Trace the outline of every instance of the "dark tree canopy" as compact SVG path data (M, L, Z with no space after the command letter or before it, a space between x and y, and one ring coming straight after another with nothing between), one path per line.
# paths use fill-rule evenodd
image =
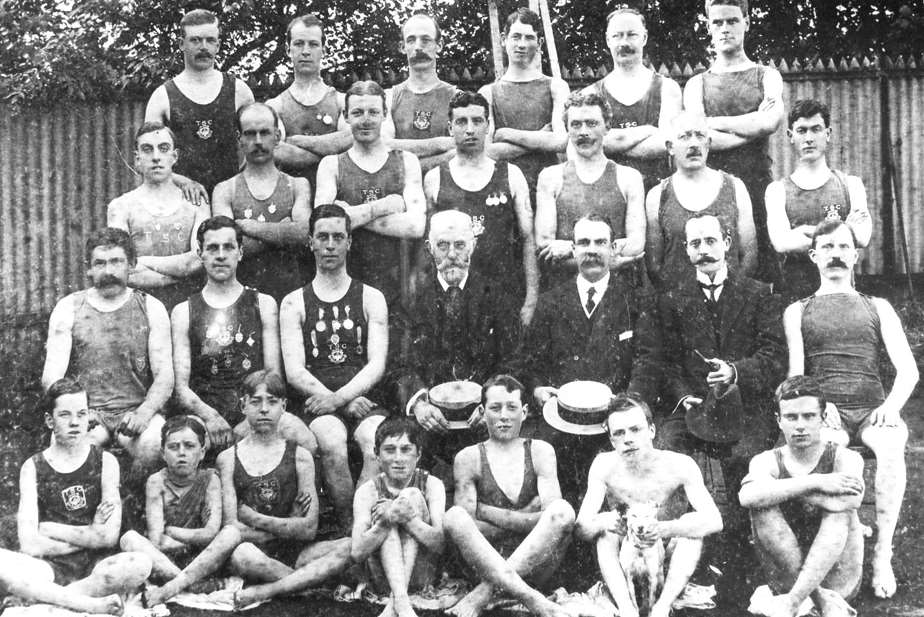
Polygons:
M193 8L210 8L221 15L223 37L220 67L246 79L275 73L286 79L285 28L290 18L309 11L318 14L328 25L328 69L360 74L370 68L398 70L404 65L398 46L400 35L397 24L411 13L411 3L394 0L251 0L180 2L173 0L71 0L63 10L61 0L4 0L0 9L0 98L19 105L36 106L63 100L105 100L129 94L145 93L182 68L177 45L177 24L182 13ZM916 36L924 22L924 0L752 0L748 52L757 59L780 58L805 60L922 52L924 37ZM632 0L628 2L648 16L649 35L648 56L659 61L704 63L709 59L708 38L700 0ZM442 67L490 68L490 37L485 0L427 0L413 5L430 9L443 25ZM599 66L610 61L604 40L604 16L623 0L590 1L554 0L550 1L560 61L567 66ZM525 1L500 0L501 17Z

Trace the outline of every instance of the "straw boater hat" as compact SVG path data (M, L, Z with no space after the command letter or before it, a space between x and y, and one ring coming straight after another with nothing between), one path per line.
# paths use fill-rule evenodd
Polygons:
M440 410L449 423L449 428L453 430L469 429L467 421L481 401L482 386L472 381L451 381L433 387L428 391L429 402Z
M552 427L563 432L578 435L597 435L605 432L604 423L612 393L609 387L601 383L590 381L573 381L559 388L557 395L550 398L543 407L544 418Z

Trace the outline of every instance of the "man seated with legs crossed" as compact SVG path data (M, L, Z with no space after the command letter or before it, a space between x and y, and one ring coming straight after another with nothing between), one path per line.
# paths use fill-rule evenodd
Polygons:
M566 615L564 611L523 580L527 579L535 585L543 585L555 571L564 555L574 521L574 509L560 497L555 450L547 442L520 437L520 428L527 414L527 405L523 404L524 386L510 375L498 375L488 380L483 387L481 412L488 431L488 440L461 450L454 460L455 506L446 513L446 529L467 563L472 566L480 579L480 584L447 612L459 617L478 617L496 593L517 598L534 614L546 616Z
M238 526L243 542L231 554L231 568L247 580L261 582L236 593L234 605L240 608L280 595L295 593L315 585L338 573L348 565L350 541L346 538L329 542L314 542L318 523L318 502L313 459L309 451L284 438L280 431L280 420L285 409L286 387L281 376L266 369L249 374L243 381L242 409L251 431L244 439L218 456L217 464L221 478L224 522Z
M45 395L45 423L52 431L51 446L24 461L20 474L20 496L17 525L21 554L3 552L0 556L4 571L14 563L22 576L10 578L0 571L0 588L32 601L45 602L73 609L116 614L122 613L121 601L115 594L133 593L151 573L151 560L137 551L115 554L121 522L122 508L119 492L119 465L114 456L93 444L88 432L89 413L87 394L76 380L63 378L51 384Z
M415 421L395 416L380 423L375 434L375 449L381 472L357 489L354 498L354 517L351 554L355 563L366 562L376 590L388 589L391 597L380 617L416 617L408 596L408 590L420 589L433 583L437 573L437 559L443 548L442 522L445 506L445 489L442 481L416 466L420 457L421 433Z
M162 454L166 467L148 477L145 490L147 537L129 529L120 540L121 549L139 551L150 557L153 563L152 576L165 584L146 588L144 603L149 607L165 602L188 588L192 591L207 592L216 589L215 580L207 580L193 587L223 565L240 541L240 531L233 525L222 526L221 482L214 469L203 469L199 466L206 453L206 431L204 422L192 415L178 415L167 420L162 430Z
M575 528L578 539L595 543L602 578L615 602L621 617L638 617L639 612L629 580L620 561L621 546L627 541L627 523L620 509L651 503L658 508L657 520L646 526L636 545L641 550L667 539L666 558L669 562L661 593L649 608L651 617L668 617L675 599L680 596L699 562L704 537L722 531L721 515L705 485L699 468L693 459L683 454L653 448L655 430L650 409L645 403L622 393L611 400L605 427L614 451L598 454L590 468L587 490L578 515Z
M823 418L826 401L821 385L815 378L798 375L786 379L776 391L778 406L777 420L786 444L753 457L739 495L741 505L750 509L755 546L773 591L782 593L773 604L773 617L795 617L803 601L810 596L823 617L848 615L846 601L858 591L862 572L863 538L857 512L863 497L863 461L859 454L822 439Z

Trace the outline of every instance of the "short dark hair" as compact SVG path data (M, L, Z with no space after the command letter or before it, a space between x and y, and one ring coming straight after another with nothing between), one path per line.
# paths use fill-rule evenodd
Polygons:
M606 28L613 18L619 15L626 14L630 14L639 17L643 26L647 29L647 24L645 16L638 9L623 5L610 12L606 18Z
M204 446L206 441L206 431L204 423L197 416L185 414L182 414L168 418L162 427L161 434L161 447L165 445L167 437L171 434L181 431L188 428L195 433L201 446Z
M453 120L453 111L458 108L468 107L474 105L484 107L484 115L487 120L490 109L490 105L484 96L477 92L473 91L459 90L451 98L449 102L449 119Z
M274 371L267 369L262 369L250 373L242 380L241 397L253 396L260 385L265 385L268 393L276 397L285 399L287 394L286 384L281 375Z
M386 439L390 437L399 437L402 435L407 435L409 441L417 447L419 454L422 446L421 441L421 434L419 426L416 422L405 416L395 416L385 419L377 428L374 437L374 450L377 455L381 446Z
M189 11L181 18L179 25L181 35L185 36L186 33L185 28L189 26L196 26L208 24L220 24L218 17L215 13L209 10L200 8Z
M487 393L490 388L498 386L502 387L509 393L519 391L522 401L525 393L525 387L521 382L511 375L507 374L499 374L489 378L482 386L482 392L481 401L483 406L487 401Z
M424 9L416 9L404 23L401 28L402 34L402 40L404 37L403 31L405 26L413 17L424 17L429 19L433 23L435 31L434 38L438 44L441 40L441 29L439 23L433 15Z
M841 227L846 227L850 232L854 247L857 248L857 242L855 234L853 230L846 222L838 218L836 219L827 219L823 221L816 226L811 239L811 248L815 250L817 240L819 237L831 234Z
M686 241L686 232L687 226L691 221L708 218L714 218L718 222L721 234L723 238L730 239L732 238L730 230L724 226L721 219L715 214L707 212L698 212L689 217L684 225L684 241Z
M715 5L722 6L730 6L739 8L746 19L749 14L749 4L748 0L705 0L705 11L707 15L710 8Z
M503 31L504 36L508 34L511 27L514 23L519 22L531 26L534 30L539 38L542 38L544 32L541 18L537 12L525 7L520 7L508 15Z
M317 221L327 218L341 218L345 220L345 228L348 236L350 236L352 230L350 218L344 208L337 204L331 203L316 205L312 210L309 219L309 234L313 236Z
M379 96L382 101L383 113L387 113L386 95L384 90L377 82L370 80L361 80L353 83L345 93L344 108L343 112L345 116L349 110L349 101L352 96L362 96L364 95Z
M109 227L105 227L91 232L86 241L85 248L85 256L87 268L89 267L92 256L93 250L99 247L108 248L113 248L117 247L122 248L130 265L136 264L136 255L134 246L130 235L123 229Z
M820 383L816 378L805 375L794 375L783 381L777 388L775 392L775 397L777 404L777 415L779 415L779 403L784 400L791 400L803 397L813 397L818 400L820 409L824 410L828 404Z
M827 105L815 99L801 99L794 102L790 110L788 117L788 124L791 129L795 122L801 118L810 118L816 115L821 115L826 128L830 126L830 111Z
M297 25L301 25L306 28L317 27L321 30L321 38L322 46L325 44L326 40L323 23L317 15L310 13L304 15L298 16L292 19L287 26L286 37L287 45L291 45L291 30Z
M607 225L609 232L609 239L612 241L614 234L610 221L596 213L590 213L581 216L574 221L572 225L572 236L577 224L583 221L594 222L601 222Z
M206 232L226 228L234 229L238 246L242 248L243 242L243 233L241 227L231 218L223 215L219 215L208 218L202 222L196 232L196 239L201 251L202 246Z
M604 421L604 427L608 429L610 416L616 413L622 413L630 411L637 408L642 410L649 425L653 425L654 423L652 411L645 401L635 395L625 392L620 392L611 397L607 410L607 415Z
M42 401L42 407L47 414L52 414L56 400L64 395L85 392L84 388L76 379L69 377L64 377L52 383L44 394Z
M582 93L581 91L577 91L569 95L565 103L563 115L564 122L567 126L568 114L568 110L573 107L596 106L600 108L606 127L610 127L612 121L613 113L612 107L606 99L595 92Z
M235 116L236 129L240 133L242 130L241 117L247 110L255 108L260 108L269 110L273 118L273 124L274 128L278 128L280 122L278 114L274 108L263 102L251 102L243 105L237 109Z
M145 121L137 131L135 135L135 140L134 142L137 150L139 139L146 134L161 130L166 130L175 146L176 144L176 140L174 132L160 121Z

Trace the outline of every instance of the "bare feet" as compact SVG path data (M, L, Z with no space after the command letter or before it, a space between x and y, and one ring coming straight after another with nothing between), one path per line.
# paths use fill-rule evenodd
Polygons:
M447 613L456 617L479 617L484 610L491 598L493 593L491 586L482 582L452 607L446 610Z
M393 609L397 617L418 617L411 604L409 599L406 595L404 598L394 598Z
M884 556L878 555L873 560L871 585L874 595L878 598L891 598L895 593L897 589L897 584L891 564L891 555Z
M259 586L252 586L250 587L246 587L235 593L233 599L234 610L244 610L265 599L259 591Z
M787 594L781 594L773 598L773 610L769 617L797 617L799 606L792 597Z
M83 609L92 614L99 614L122 615L124 610L123 602L120 596L116 594L112 594L99 598L93 598L94 602Z
M390 598L386 603L384 610L380 613L378 617L398 617L394 609L393 600Z
M573 617L566 610L557 604L543 597L542 597L541 601L537 601L533 606L528 607L532 612L540 617Z
M152 608L157 605L165 602L170 596L165 590L165 586L153 586L147 588L144 595L146 604L148 608Z
M822 617L851 617L857 614L842 597L834 591L820 588L818 596L820 613Z

